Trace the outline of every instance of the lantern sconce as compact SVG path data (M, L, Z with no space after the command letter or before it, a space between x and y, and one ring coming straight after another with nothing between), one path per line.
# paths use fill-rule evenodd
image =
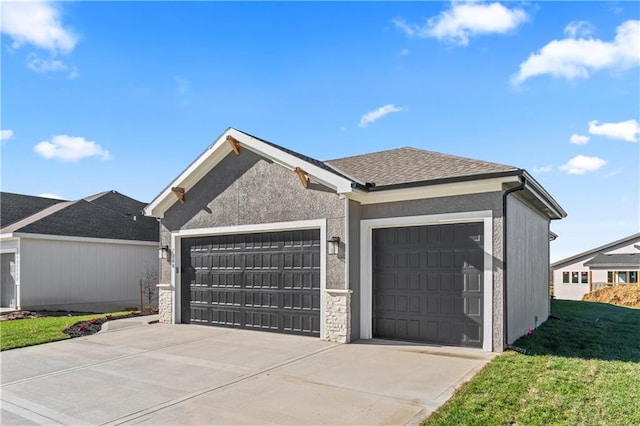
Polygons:
M159 258L162 259L166 259L169 251L169 247L166 245L162 246L161 246L158 248L159 252Z
M339 251L340 237L336 236L333 236L327 241L328 245L328 254L331 255L338 255Z

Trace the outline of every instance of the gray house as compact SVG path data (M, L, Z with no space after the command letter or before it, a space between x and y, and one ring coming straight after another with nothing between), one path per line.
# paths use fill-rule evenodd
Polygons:
M147 276L158 276L158 226L155 219L144 216L142 211L146 204L114 191L106 191L80 200L68 201L4 192L0 193L0 268L1 282L0 303L3 308L37 310L109 311L140 306L139 281Z
M309 335L336 342L380 338L478 347L488 351L502 351L505 346L546 320L549 314L549 221L567 216L563 209L526 171L519 168L410 148L404 148L321 162L230 127L145 208L145 214L160 218L160 237L163 253L160 268L160 315L163 322L200 324Z

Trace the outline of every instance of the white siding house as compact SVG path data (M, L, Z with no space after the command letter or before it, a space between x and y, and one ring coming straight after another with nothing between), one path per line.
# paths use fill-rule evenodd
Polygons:
M140 280L157 277L158 263L158 231L156 222L143 216L141 211L145 204L113 191L109 191L81 200L70 202L6 193L1 193L2 225L0 240L0 255L2 259L2 276L1 307L6 308L32 310L57 310L101 312L140 306Z
M640 232L627 237L559 261L551 265L554 291L554 296L559 299L581 300L585 294L606 284L637 284L640 265Z

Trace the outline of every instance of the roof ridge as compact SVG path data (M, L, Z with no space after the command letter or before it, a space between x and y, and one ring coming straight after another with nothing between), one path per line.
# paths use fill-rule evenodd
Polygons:
M616 246L633 240L640 237L640 232L622 238L614 241L580 253L562 259L555 262L550 265L551 268L555 268L565 263L569 263L577 260L581 258L590 256L595 254L600 251L609 249Z
M2 194L4 194L18 196L22 197L37 198L47 200L54 200L60 202L72 201L73 200L61 199L59 198L45 197L37 195L33 195L16 193L5 191L0 191L0 198Z
M332 159L330 160L324 160L327 162L338 161L356 158L359 157L368 157L379 154L387 153L395 151L399 151L408 150L438 155L449 158L467 161L477 162L504 167L509 167L515 169L519 169L516 167L511 165L493 162L450 154L445 153L437 151L423 149L410 146L404 146L406 147L401 147L367 153L346 157Z
M8 233L13 232L38 221L49 216L70 206L78 202L79 201L62 201L64 202L57 203L20 220L10 224L3 228L2 229L3 233Z

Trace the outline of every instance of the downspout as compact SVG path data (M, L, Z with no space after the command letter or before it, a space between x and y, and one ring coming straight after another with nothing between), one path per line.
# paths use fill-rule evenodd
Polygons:
M503 244L503 254L502 258L503 266L503 328L504 331L503 336L503 348L509 348L508 339L508 323L507 300L507 240L507 199L508 195L514 192L520 191L524 189L526 184L526 178L521 174L519 177L521 182L518 186L505 190L503 194L503 213L502 217L503 223L503 230L502 234Z

